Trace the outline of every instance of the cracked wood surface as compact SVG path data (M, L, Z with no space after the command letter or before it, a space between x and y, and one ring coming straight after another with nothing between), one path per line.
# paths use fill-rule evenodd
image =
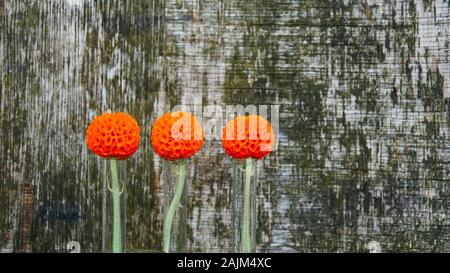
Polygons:
M172 176L166 172L172 167L154 155L149 141L150 127L155 118L177 104L194 105L199 97L203 105L276 104L280 106L279 149L257 164L256 209L256 250L271 252L405 252L450 252L450 147L449 143L450 45L450 2L445 0L339 1L264 0L260 1L180 0L122 1L64 0L58 1L18 0L0 0L0 246L3 252L19 251L22 228L22 190L24 181L29 181L33 191L31 228L29 236L32 250L42 252L65 252L68 242L78 241L82 252L103 251L110 245L109 195L105 185L109 175L107 163L87 151L85 143L85 128L94 116L106 111L125 111L136 117L142 128L140 150L130 159L119 164L120 176L127 183L126 244L129 250L159 250L161 243L162 217ZM232 181L239 178L233 162L224 153L218 140L206 142L202 151L188 162L187 209L182 213L188 225L182 240L186 241L186 251L228 251L232 249Z

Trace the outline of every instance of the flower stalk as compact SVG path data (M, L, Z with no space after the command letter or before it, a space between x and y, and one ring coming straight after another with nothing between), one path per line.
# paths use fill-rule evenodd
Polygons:
M243 213L242 226L242 230L241 249L243 253L249 253L251 248L250 229L250 199L251 183L251 179L253 175L253 159L248 157L245 161L245 173L244 190Z
M178 180L176 188L175 194L171 202L166 215L163 226L163 250L165 253L169 253L170 242L171 234L171 229L175 213L179 205L183 192L185 183L186 169L186 160L180 160L178 168Z
M112 184L113 209L113 253L122 253L121 230L121 212L120 199L121 193L119 188L118 177L117 172L116 159L110 159L111 176Z

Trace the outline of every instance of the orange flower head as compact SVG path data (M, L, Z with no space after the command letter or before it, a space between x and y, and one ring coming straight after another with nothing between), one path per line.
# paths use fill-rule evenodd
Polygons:
M236 159L252 158L256 159L260 159L266 156L272 149L275 138L271 124L265 119L257 115L251 115L249 116L240 116L227 123L223 130L222 143L225 150L228 155Z
M155 121L152 128L151 137L152 146L157 154L162 157L169 160L174 160L187 158L198 152L201 148L204 142L204 133L200 123L194 116L192 113L178 112L166 113Z
M104 158L114 158L119 160L123 160L129 157L134 153L135 153L138 147L140 139L140 129L135 119L126 113L119 112L114 114L106 113L96 117L94 119L88 127L86 133L86 142L89 149L96 154Z

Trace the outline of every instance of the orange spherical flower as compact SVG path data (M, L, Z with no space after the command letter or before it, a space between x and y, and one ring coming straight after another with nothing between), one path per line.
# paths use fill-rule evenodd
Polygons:
M204 142L204 133L200 123L194 116L192 113L178 112L167 113L155 121L151 134L151 140L153 148L158 155L166 159L171 160L181 159L190 157L200 150Z
M87 132L86 142L89 149L98 155L105 158L113 158L121 160L128 158L134 153L135 153L138 147L140 139L140 128L135 119L126 113L119 112L114 114L106 113L96 117L87 128Z
M225 150L228 155L234 158L239 159L249 158L260 159L266 156L272 149L275 138L271 124L265 119L257 115L251 115L249 116L240 116L227 123L223 130L222 143Z

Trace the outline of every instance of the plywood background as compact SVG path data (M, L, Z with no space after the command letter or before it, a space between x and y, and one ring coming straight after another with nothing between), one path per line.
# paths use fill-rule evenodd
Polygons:
M449 134L450 56L450 4L448 0L330 1L264 0L260 1L212 0L95 1L91 0L0 0L0 246L3 251L19 251L29 222L24 220L30 209L22 209L24 185L28 181L32 190L30 245L33 252L66 252L69 241L78 241L82 252L103 251L108 244L108 192L105 186L109 175L107 163L89 152L85 145L85 128L94 116L106 111L125 111L135 116L142 127L142 140L137 154L119 165L120 175L127 183L127 249L159 251L161 242L161 226L169 166L153 154L148 138L154 118L178 104L193 106L199 97L201 105L274 104L280 107L279 149L257 164L257 251L294 252L366 252L373 248L385 252L421 251L450 252L450 138ZM236 177L232 161L224 154L219 141L208 141L202 151L188 163L187 251L231 251L231 182Z

